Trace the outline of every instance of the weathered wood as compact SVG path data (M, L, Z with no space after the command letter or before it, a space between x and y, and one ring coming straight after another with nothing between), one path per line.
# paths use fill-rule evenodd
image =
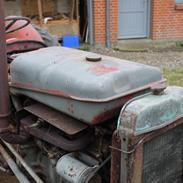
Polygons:
M62 37L64 35L69 35L67 34L74 35L78 35L79 37L79 25L77 21L75 20L70 21L69 19L65 20L66 19L63 19L59 20L54 20L48 21L48 23L47 24L43 24L42 27L48 29L48 31L53 35L57 35L55 36ZM39 21L33 21L33 23L39 26L40 26L40 25Z
M74 18L75 4L75 0L72 0L72 4L71 11L70 19L73 20Z
M25 16L32 17L36 16L39 17L38 2L38 0L21 0L21 7L22 15ZM56 10L56 0L40 0L42 3L42 14L46 16L53 16L55 14Z
M40 24L42 27L43 19L43 14L42 1L41 0L37 0L38 5L38 9L39 17Z

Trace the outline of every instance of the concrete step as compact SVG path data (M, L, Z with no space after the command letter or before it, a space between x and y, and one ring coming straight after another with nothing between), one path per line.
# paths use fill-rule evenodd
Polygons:
M137 51L138 52L145 52L150 50L157 51L161 51L170 49L172 50L181 49L182 51L183 47L183 41L163 41L155 41L148 39L134 39L132 40L121 40L115 45L113 47L115 50L127 52L131 51L133 52Z

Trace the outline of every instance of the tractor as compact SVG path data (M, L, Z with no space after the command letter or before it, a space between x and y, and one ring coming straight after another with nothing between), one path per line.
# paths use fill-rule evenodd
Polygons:
M4 17L3 1L0 0L0 42L1 46L0 55L0 169L16 176L20 183L150 183L183 183L183 88L176 86L168 86L159 69L151 66L80 50L58 46L52 37L40 29L33 26L28 18L22 17Z

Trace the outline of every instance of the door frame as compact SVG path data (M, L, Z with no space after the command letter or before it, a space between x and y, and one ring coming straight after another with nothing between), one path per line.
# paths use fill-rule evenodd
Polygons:
M120 6L118 6L118 21L117 19L118 23L118 40L126 39L137 39L150 38L151 32L151 10L152 4L151 0L146 0L147 2L147 23L146 21L147 28L147 32L145 36L130 36L130 38L129 37L121 36L119 34L119 29L120 13ZM118 0L118 4L121 3L119 2L123 0Z

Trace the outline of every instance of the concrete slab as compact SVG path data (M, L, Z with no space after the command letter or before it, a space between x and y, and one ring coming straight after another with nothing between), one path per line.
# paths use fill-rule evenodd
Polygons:
M113 45L113 48L116 50L127 52L131 51L133 52L137 51L140 52L145 52L151 50L155 51L170 50L175 50L183 48L183 41L179 40L181 41L173 40L169 41L165 40L161 41L156 41L148 39L134 39L130 40L119 40L117 44ZM182 41L182 45L181 43Z

